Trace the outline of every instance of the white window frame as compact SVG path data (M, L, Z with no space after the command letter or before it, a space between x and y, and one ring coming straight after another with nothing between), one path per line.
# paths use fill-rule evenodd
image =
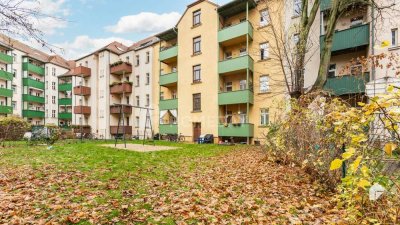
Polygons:
M260 124L261 126L265 126L269 125L269 109L267 108L264 108L260 109Z
M269 58L269 49L270 47L268 42L264 42L266 43L261 43L260 46L260 58L261 60L265 60Z
M398 45L398 28L393 28L395 29L391 29L391 46L393 47L397 47Z
M263 9L265 10L261 10L260 13L260 27L263 27L269 25L270 22L269 13L268 9Z
M270 91L270 79L269 75L262 75L261 77L260 75L259 81L260 93L266 93Z

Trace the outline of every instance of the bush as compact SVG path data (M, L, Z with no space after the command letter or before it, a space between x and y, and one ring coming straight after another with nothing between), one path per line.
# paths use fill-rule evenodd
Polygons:
M24 135L30 128L31 127L29 123L23 119L18 117L12 116L10 117L1 117L0 120L0 143L1 143L5 141L15 141L22 140Z

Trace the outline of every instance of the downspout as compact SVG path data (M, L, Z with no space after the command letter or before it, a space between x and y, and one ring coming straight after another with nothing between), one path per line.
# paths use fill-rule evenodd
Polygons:
M371 20L372 18L371 25L371 54L374 55L375 53L375 48L374 50L375 42L375 31L374 33L375 25L375 17L374 13L375 13L374 5L372 5L371 12ZM375 96L376 92L376 83L375 78L376 72L375 67L372 63L371 73L371 77L370 77L373 82L373 96Z

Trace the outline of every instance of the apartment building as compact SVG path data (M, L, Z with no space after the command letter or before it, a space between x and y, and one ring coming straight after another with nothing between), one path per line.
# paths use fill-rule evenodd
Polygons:
M217 141L231 141L249 143L258 140L262 141L269 121L273 119L272 115L280 113L285 96L284 76L276 59L269 54L270 50L276 47L272 42L271 36L266 35L268 28L268 18L263 5L251 0L236 0L222 6L206 0L199 0L188 6L176 27L156 35L160 40L159 65L160 75L159 132L163 134L171 134L176 133L184 135L190 141L195 141L202 134L213 134Z
M143 137L144 133L147 127L147 135L151 135L150 124L145 121L153 121L153 110L149 110L148 120L146 120L147 114L147 108L152 109L157 108L157 105L153 103L153 91L155 84L153 80L153 47L159 41L155 38L151 37L138 42L129 47L117 42L113 42L98 50L75 61L77 66L60 78L60 85L64 85L69 92L73 89L71 99L72 107L67 107L66 123L80 126L85 129L85 133L94 133L103 138L113 138L115 135L125 133L125 135Z
M58 91L57 87L58 81L58 76L67 72L74 63L67 61L61 57L56 55L50 55L30 47L20 42L1 34L0 39L0 66L1 70L0 75L0 114L6 116L11 114L23 117L33 125L40 126L47 124L58 124L58 115L57 100Z

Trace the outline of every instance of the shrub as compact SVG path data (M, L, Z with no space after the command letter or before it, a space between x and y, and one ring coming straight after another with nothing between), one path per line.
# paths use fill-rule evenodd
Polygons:
M12 116L10 117L1 117L0 120L0 143L4 142L5 141L15 141L22 140L24 135L30 128L31 127L29 123L23 119L18 117Z

